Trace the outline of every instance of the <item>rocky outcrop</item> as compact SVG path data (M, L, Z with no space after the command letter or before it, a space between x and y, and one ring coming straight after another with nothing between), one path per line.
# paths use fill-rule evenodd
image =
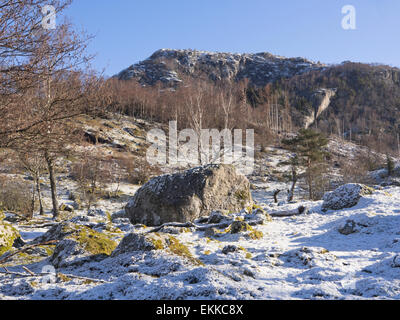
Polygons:
M120 243L111 256L114 257L124 254L128 253L129 254L136 252L141 252L143 253L158 250L160 250L171 255L179 256L185 260L197 266L204 265L201 261L193 256L189 248L183 243L173 236L165 234L152 233L142 234L131 233L124 237Z
M198 78L204 75L210 80L216 81L220 80L239 81L243 79L249 79L250 83L256 86L262 87L281 78L289 78L313 70L323 69L325 65L312 62L303 58L286 58L268 53L246 54L221 53L192 50L181 50L161 49L156 52L149 58L124 70L116 76L120 79L125 80L135 79L143 85L154 85L158 82L171 86L181 83L183 78L187 76Z
M2 221L1 222L1 217L0 220L0 256L7 252L8 251L13 247L15 241L19 239L20 237L19 232L11 225Z
M202 216L208 216L212 210L224 210L239 211L252 201L250 190L250 184L246 177L237 173L234 167L230 165L207 165L207 166L195 168L184 172L171 175L166 175L155 178L151 180L138 190L134 196L129 202L125 209L128 216L132 224L143 224L149 226L158 226L168 222L186 222L193 221Z
M61 223L52 227L51 229L42 236L34 240L34 243L38 243L55 240L59 241L49 261L57 268L73 265L79 265L86 262L104 258L110 255L117 246L117 243L104 234L97 232L86 226L76 224L67 222L68 223Z
M359 200L363 196L372 194L374 190L367 186L360 184L347 184L342 186L331 192L326 193L323 198L322 211L333 210L340 210L346 208L350 208L358 204Z
M321 115L329 106L331 102L331 100L336 94L337 90L335 89L327 89L323 88L316 91L312 94L311 99L312 105L311 114L305 117L304 120L304 126L306 129L308 128L314 123L318 120Z

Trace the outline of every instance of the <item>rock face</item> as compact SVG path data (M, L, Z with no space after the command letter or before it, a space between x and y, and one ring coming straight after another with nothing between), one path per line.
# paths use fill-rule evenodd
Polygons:
M322 211L333 210L340 210L346 208L350 208L358 204L359 201L362 196L368 195L373 193L373 189L367 186L360 184L347 184L338 188L332 192L329 192L324 195L323 200Z
M248 204L252 202L250 190L250 184L246 177L237 173L234 167L230 165L209 165L196 168L177 174L160 176L151 180L138 190L134 196L129 202L125 209L128 216L132 224L143 224L149 226L158 226L164 223L171 222L188 222L209 214L212 210L226 210L239 211Z
M321 115L329 106L331 102L331 100L336 94L337 90L335 89L330 89L322 88L312 93L311 99L312 105L311 113L310 115L305 117L304 120L304 126L307 130L312 124L316 122Z
M286 58L268 53L246 54L238 54L211 52L192 50L180 50L162 49L155 52L151 57L120 72L116 77L122 80L126 80L135 79L143 85L155 85L158 81L170 87L182 82L182 76L200 77L204 75L209 79L215 81L220 80L239 81L246 78L254 85L262 87L281 78L287 78L314 70L322 70L326 65L317 63L301 58Z

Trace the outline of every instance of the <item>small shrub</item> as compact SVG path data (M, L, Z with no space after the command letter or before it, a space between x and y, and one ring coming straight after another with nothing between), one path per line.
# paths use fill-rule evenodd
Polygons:
M0 209L7 211L14 212L26 216L30 215L32 211L32 192L30 184L27 182L23 181L4 179L0 179Z
M251 231L248 235L250 239L254 240L258 240L262 239L264 235L263 234L261 231L260 231L255 230Z
M127 164L126 169L128 173L128 182L137 185L141 185L146 183L152 178L161 175L161 171L158 167L152 166L145 160L141 159L137 159L135 160L131 159L131 163Z

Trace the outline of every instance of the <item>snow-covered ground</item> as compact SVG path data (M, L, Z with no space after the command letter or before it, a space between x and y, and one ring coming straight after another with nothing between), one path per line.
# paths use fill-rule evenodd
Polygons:
M168 232L178 232L172 235L190 250L191 258L175 254L168 250L139 251L125 253L96 262L59 269L59 273L89 278L96 281L72 278L58 278L57 283L44 283L43 277L27 276L23 277L0 274L0 299L237 299L400 299L400 261L398 257L400 246L400 187L387 187L361 199L358 205L348 210L321 212L321 202L302 202L278 206L271 203L271 197L265 193L265 200L258 193L258 202L266 212L294 209L303 204L310 209L309 214L291 217L266 219L264 224L252 227L263 233L263 237L255 241L244 234L221 233L214 237L206 237L203 230L186 229L182 232L170 228ZM344 235L337 231L350 219L356 223L356 233ZM24 229L22 235L27 240L42 234L45 229ZM33 273L40 273L49 262L45 260L27 266ZM142 234L148 232L149 228L130 228L123 233L134 232ZM243 212L231 215L236 219L247 218ZM21 266L7 268L12 272L23 272ZM119 226L130 223L125 219L118 219Z
M345 210L322 212L322 201L313 202L302 200L304 193L299 182L295 191L297 203L287 204L286 199L290 183L285 176L291 168L281 164L291 156L289 151L271 146L256 161L254 174L250 178L253 198L265 213L261 215L264 223L252 225L253 230L234 234L223 228L214 235L192 228L165 228L156 234L162 237L173 237L180 243L184 253L165 248L149 251L133 251L111 256L101 261L92 261L53 270L50 262L51 250L40 248L0 265L0 299L243 299L400 299L400 220L400 187L390 187L378 188L372 195L364 196L355 207ZM115 199L101 198L93 205L89 216L86 209L81 208L72 213L65 213L64 219L108 235L117 242L132 232L145 236L152 229L133 225L123 216L125 203L140 187L122 182L107 185L108 191L117 192L121 195ZM120 130L121 124L95 121L89 122L88 129L101 132L105 140L117 141L116 145L125 145L132 150L144 143L141 128L130 123L131 119L123 119L122 127L130 130ZM46 215L29 222L13 223L27 244L46 233L55 224L48 210ZM77 183L66 173L58 175L58 194L60 204L73 205L70 195L77 190ZM360 150L358 146L333 139L330 143L330 149L334 157L349 159ZM270 220L266 214L295 209L302 205L309 209L308 214L289 217L274 217ZM47 177L43 177L42 188L46 210L52 207ZM114 146L107 145L85 146L91 153L95 151L106 154L113 154ZM260 215L241 213L231 213L229 219L250 221L254 218L260 219ZM355 233L344 235L338 231L349 220L354 221ZM340 168L332 167L330 172L340 180ZM279 205L272 202L275 190L281 190L278 196ZM8 174L10 178L25 179L23 175L15 176ZM385 177L385 172L381 170L373 174ZM29 274L23 267L27 268L36 275ZM257 232L255 237L251 237L251 232ZM45 277L39 273L50 273ZM200 224L203 229L208 225Z

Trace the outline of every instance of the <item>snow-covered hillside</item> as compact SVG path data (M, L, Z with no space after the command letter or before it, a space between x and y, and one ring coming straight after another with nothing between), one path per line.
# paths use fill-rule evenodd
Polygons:
M400 228L400 187L389 187L376 191L371 195L363 197L355 207L338 211L321 212L321 202L303 202L278 206L271 203L269 196L257 204L273 216L274 212L294 209L301 205L309 208L309 214L290 217L268 217L256 206L252 214L245 212L229 214L225 219L243 220L252 225L251 230L236 233L223 229L213 235L199 229L166 227L156 233L147 234L151 229L131 226L126 218L114 219L113 227L121 229L120 237L131 232L148 237L172 238L181 250L166 247L148 251L130 251L107 258L99 262L94 261L58 269L57 283L44 283L43 277L29 275L21 276L11 274L12 272L23 273L21 266L7 266L8 274L0 274L0 299L7 299L311 299L343 299L400 298ZM48 258L37 263L25 264L32 272L40 274L49 263ZM43 229L20 228L25 238L30 239L44 233ZM338 231L349 220L354 221L353 233L345 235ZM98 223L97 230L103 229L98 216L84 220L86 225ZM74 223L84 223L75 218Z
M118 191L116 197L101 197L89 211L76 203L71 195L78 193L78 183L66 172L58 173L58 196L61 205L69 209L62 212L59 221L54 221L50 211L29 221L22 220L12 213L6 213L5 223L10 224L18 231L23 241L0 257L0 299L316 299L400 299L400 187L388 185L385 168L373 173L377 186L372 194L363 196L354 208L323 212L322 201L314 202L303 200L304 191L300 182L295 189L295 203L287 203L286 191L291 184L283 175L291 169L282 163L292 154L285 149L270 146L257 155L254 174L248 177L252 186L252 195L255 205L239 212L213 213L184 227L169 226L158 230L141 225L132 226L123 209L140 186L121 181L106 186L105 193ZM81 119L88 138L98 140L93 144L86 144L81 147L92 154L113 154L125 150L140 157L146 144L144 128L152 125L126 117L119 120ZM81 240L59 237L64 246L49 244L30 247L51 238L58 227L90 234L89 238L101 240L99 248L89 244L89 248L109 256L91 255L75 246ZM364 148L333 138L328 146L333 162L349 161ZM43 177L42 189L45 207L51 208L51 198L47 177ZM344 177L340 166L332 166L331 173L340 185ZM295 212L300 206L306 208L303 214L286 217L278 215ZM28 178L21 174L1 173L5 177L22 180ZM278 203L274 203L273 195L277 189L282 191L278 196ZM73 159L64 159L63 168L70 166ZM3 217L0 213L0 228Z

